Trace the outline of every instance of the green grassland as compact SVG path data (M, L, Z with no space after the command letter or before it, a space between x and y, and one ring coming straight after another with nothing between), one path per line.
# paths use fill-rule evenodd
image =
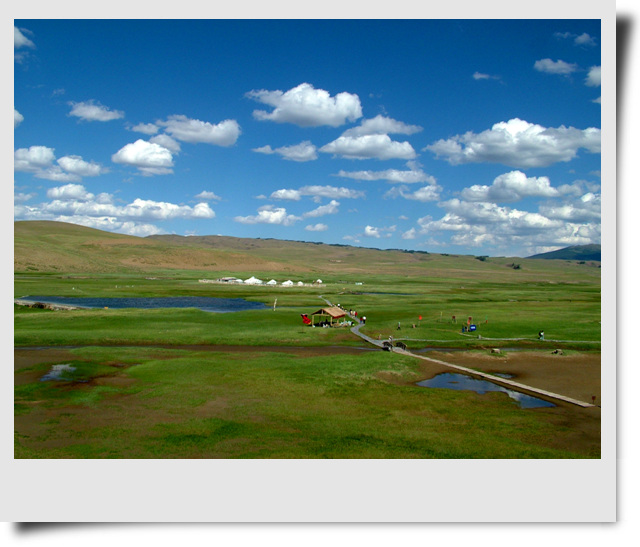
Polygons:
M116 343L153 343L161 340L167 344L297 345L322 345L335 338L347 343L359 343L358 338L345 335L344 330L311 329L303 325L299 314L309 314L326 305L323 298L367 317L363 332L369 335L431 341L437 340L462 346L483 344L482 339L524 339L523 343L536 340L538 331L543 329L548 340L562 341L574 348L597 349L600 338L600 288L592 281L566 283L543 281L525 283L467 280L461 283L440 279L410 279L390 275L380 276L370 275L364 285L333 282L329 279L320 286L282 288L199 283L197 278L183 273L172 278L148 279L144 277L84 276L46 276L39 274L20 274L15 277L15 297L32 295L87 296L204 296L240 298L264 303L269 309L225 314L213 314L193 309L155 310L121 310L109 309L43 312L39 313L17 306L15 316L15 342L16 346ZM473 336L463 336L460 329L471 316L478 329Z
M74 372L57 382L40 382L54 360L15 370L16 458L559 458L599 457L599 449L562 449L550 441L571 434L570 427L550 409L522 410L504 395L431 390L414 386L421 373L415 359L384 352L340 353L311 357L279 352L278 348L362 347L365 343L346 328L323 329L304 326L299 315L325 307L325 299L368 317L362 331L372 337L405 339L410 349L435 345L473 350L505 346L547 351L551 348L600 352L600 264L569 261L438 255L292 242L227 238L131 237L58 223L15 222L14 261L14 297L34 295L111 297L152 296L201 296L241 298L266 304L266 309L220 314L191 309L105 309L53 311L14 306L14 347L72 347ZM230 276L311 282L321 277L323 284L292 288L201 283L200 280ZM244 352L207 351L187 345L248 347ZM460 333L469 316L479 329L471 335ZM540 329L545 330L545 342L536 339Z
M74 350L76 371L57 382L20 383L21 377L35 371L26 368L17 373L15 457L21 458L572 458L599 457L597 449L587 453L554 447L551 440L569 432L570 428L554 419L552 408L524 411L504 395L426 389L410 384L419 378L415 359L381 352L327 357L302 357L281 353L228 353L119 348L85 348ZM403 386L384 380L384 374L406 382ZM38 364L36 372L44 373L48 367ZM32 400L43 401L35 409Z

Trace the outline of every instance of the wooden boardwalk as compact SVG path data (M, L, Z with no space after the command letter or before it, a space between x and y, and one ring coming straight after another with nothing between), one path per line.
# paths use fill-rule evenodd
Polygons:
M416 358L435 363L474 377L479 377L500 385L528 394L533 394L542 396L548 398L562 401L582 407L586 408L596 406L593 404L589 403L537 388L518 383L511 380L502 378L489 374L446 362L442 360L415 354L410 351L396 347L391 347L390 351L400 354ZM384 340L376 340L360 332L360 328L363 324L358 324L350 329L352 332L364 340L383 349Z

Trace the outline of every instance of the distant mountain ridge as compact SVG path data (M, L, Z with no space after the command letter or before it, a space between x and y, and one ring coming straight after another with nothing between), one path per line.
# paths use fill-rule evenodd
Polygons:
M558 259L584 261L601 261L601 244L592 244L586 245L572 246L550 252L533 255L527 258L538 259Z

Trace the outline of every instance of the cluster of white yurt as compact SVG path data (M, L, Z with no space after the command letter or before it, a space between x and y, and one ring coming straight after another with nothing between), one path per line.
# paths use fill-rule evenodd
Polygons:
M295 286L318 285L324 283L319 279L311 283L306 284L300 280L296 283L289 279L279 284L274 278L266 282L252 275L250 278L244 280L233 277L225 277L214 280L203 279L199 280L202 283L211 283L216 282L221 283L235 283L249 285L261 285L274 286L279 285L285 287Z

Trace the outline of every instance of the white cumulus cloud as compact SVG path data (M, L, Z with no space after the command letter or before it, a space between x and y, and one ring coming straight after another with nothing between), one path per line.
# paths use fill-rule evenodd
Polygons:
M344 187L340 187L315 185L308 185L300 188L300 192L302 195L311 196L315 198L323 198L356 199L365 197L365 193L361 191L358 191Z
M341 187L314 185L308 185L296 190L294 189L281 189L273 192L270 196L271 199L276 199L298 201L304 196L310 196L316 199L324 198L335 199L355 199L365 197L365 192L353 190L345 187Z
M114 163L132 166L140 170L144 175L151 175L168 174L172 173L173 161L173 157L171 151L161 145L138 139L136 142L127 144L111 157Z
M158 126L152 123L141 123L132 127L131 130L134 131L149 135L155 135L159 130Z
M273 149L268 145L253 149L254 152L266 154L276 154L281 155L284 159L292 161L301 162L312 161L318 158L316 146L309 141L305 141L295 145L285 146Z
M271 199L281 200L285 200L298 201L301 199L302 195L299 190L291 189L280 189L273 192L270 196Z
M371 237L380 238L380 232L378 228L368 225L367 224L364 231L364 235L367 237Z
M14 130L24 119L24 117L14 108Z
M594 66L591 67L585 80L585 85L592 87L599 87L601 84L601 66Z
M88 192L83 185L75 184L68 184L63 186L52 188L47 191L47 197L57 200L71 200L86 201L94 199L94 194Z
M411 240L416 239L417 235L417 231L414 227L402 233L401 238L407 240Z
M461 195L464 200L477 202L481 201L504 202L513 202L528 197L545 197L547 198L556 197L560 194L557 189L551 187L548 177L527 177L522 171L513 171L499 176L495 178L491 186L483 185L474 185L463 190Z
M222 200L222 198L211 191L203 191L198 194L195 197L199 199L214 201L218 201Z
M173 153L171 154L177 154L181 152L181 147L179 143L174 139L168 135L163 133L163 134L156 135L150 138L149 141L151 143L157 144L167 149Z
M595 39L592 37L587 33L584 33L580 35L575 37L574 42L577 45L583 45L594 46L596 43Z
M539 214L505 207L498 206L497 204L484 202L477 203L473 202L468 202L454 198L441 204L450 214L464 219L470 223L480 225L491 225L495 227L498 223L508 223L511 227L530 228L538 229L556 227L561 224L557 221L553 221Z
M216 124L195 119L191 119L183 115L173 115L164 121L157 121L157 125L162 126L169 135L178 140L189 143L203 143L227 147L235 144L241 132L241 128L236 120L228 119Z
M548 58L537 60L534 64L534 69L541 72L553 74L567 75L577 71L579 68L577 64L573 63L568 63L562 60L554 61Z
M35 49L36 47L33 41L25 35L32 35L31 31L24 29L20 29L14 26L14 61L18 63L23 63L28 58L30 54L29 50Z
M440 198L440 191L443 189L439 186L426 186L414 191L410 191L408 187L402 184L401 186L395 187L386 192L384 196L386 198L395 198L400 197L405 199L423 202L436 201Z
M124 113L116 110L111 110L107 107L100 104L93 100L82 102L70 102L68 103L72 108L69 115L74 116L86 121L96 121L105 122L122 118L124 117Z
M80 177L93 176L98 176L108 171L97 163L84 161L81 156L74 155L72 156L65 156L58 159L57 162L63 170L69 173Z
M20 29L14 26L14 49L18 49L26 47L31 48L35 48L35 45L32 40L31 40L25 36L25 33L30 32L25 29Z
M46 196L52 200L34 206L20 205L13 206L15 219L26 220L54 220L88 226L106 230L137 235L149 235L163 232L149 221L169 221L175 219L210 219L215 217L215 213L207 203L201 202L192 207L185 205L141 199L139 198L125 205L115 204L112 195L105 193L95 195L79 184L69 184L49 189Z
M256 215L244 216L237 216L233 219L237 222L244 224L257 224L261 223L288 226L292 225L302 218L289 214L288 214L285 208L277 208L270 205L266 205L259 208Z
M382 237L391 237L393 232L396 230L396 226L386 227L375 227L370 225L366 225L364 231L363 236L370 237L378 239Z
M253 90L247 93L247 97L275 108L271 112L256 109L252 114L257 120L284 123L291 123L303 127L331 126L337 127L349 121L354 121L362 116L362 109L358 95L342 92L332 97L328 91L321 89L317 89L309 83L303 83L285 92L278 90L271 91L265 90Z
M30 193L26 194L22 192L17 192L19 193L14 193L14 203L20 203L28 201L34 198L37 194L33 193Z
M313 232L320 232L328 230L328 226L322 223L318 223L314 225L306 225L305 230Z
M339 209L339 202L335 200L331 200L331 202L325 205L320 206L313 210L307 212L302 215L302 218L306 218L317 217L323 216L331 214L337 214Z
M569 200L559 204L547 204L540 207L540 213L552 219L560 219L565 221L586 223L593 222L599 222L601 218L601 195L589 192L576 199Z
M432 176L425 173L419 165L413 161L407 162L408 170L389 169L380 171L365 170L361 171L347 171L341 170L335 176L365 181L370 181L385 180L391 183L402 183L406 184L419 183L427 183L435 185L437 180Z
M320 148L321 152L334 154L336 156L352 159L378 159L382 160L395 159L413 159L417 156L415 151L409 142L404 142L392 141L388 135L384 134L377 135L347 136L341 136L337 139Z
M14 152L14 170L18 171L37 172L50 166L55 159L54 149L44 146L36 146L38 145L27 148L23 148L19 149Z
M122 208L120 216L124 216L130 218L139 218L161 220L167 220L179 218L187 218L191 219L206 218L212 218L216 215L207 203L198 203L193 207L165 202L159 202L137 198L131 203Z
M499 163L518 168L545 167L558 162L567 162L575 158L579 149L583 148L592 153L599 153L601 145L601 130L593 127L582 130L570 127L547 128L515 118L508 121L496 123L490 129L478 134L471 132L455 136L446 140L442 139L424 149L436 154L437 158L443 158L453 165L469 163Z
M410 125L382 115L379 115L371 119L364 119L359 126L346 130L342 136L354 136L388 134L413 134L422 131L423 127L415 125Z
M590 222L587 215L579 216L574 209L568 208L560 209L555 207L534 212L520 210L485 202L469 202L457 199L453 199L439 204L447 213L441 218L435 221L430 215L419 219L417 234L431 236L440 233L449 234L451 244L473 247L490 246L495 250L513 248L530 249L540 246L563 246L584 244L598 242L600 237L600 222Z
M81 156L65 156L56 160L54 149L44 146L30 146L32 147L19 149L14 152L14 170L32 173L39 178L62 182L79 182L84 176L99 176L109 171L97 163L84 161ZM52 164L57 160L57 165Z
M596 46L596 38L592 37L586 32L579 35L573 33L567 32L556 32L555 35L557 38L568 39L572 39L576 46Z

